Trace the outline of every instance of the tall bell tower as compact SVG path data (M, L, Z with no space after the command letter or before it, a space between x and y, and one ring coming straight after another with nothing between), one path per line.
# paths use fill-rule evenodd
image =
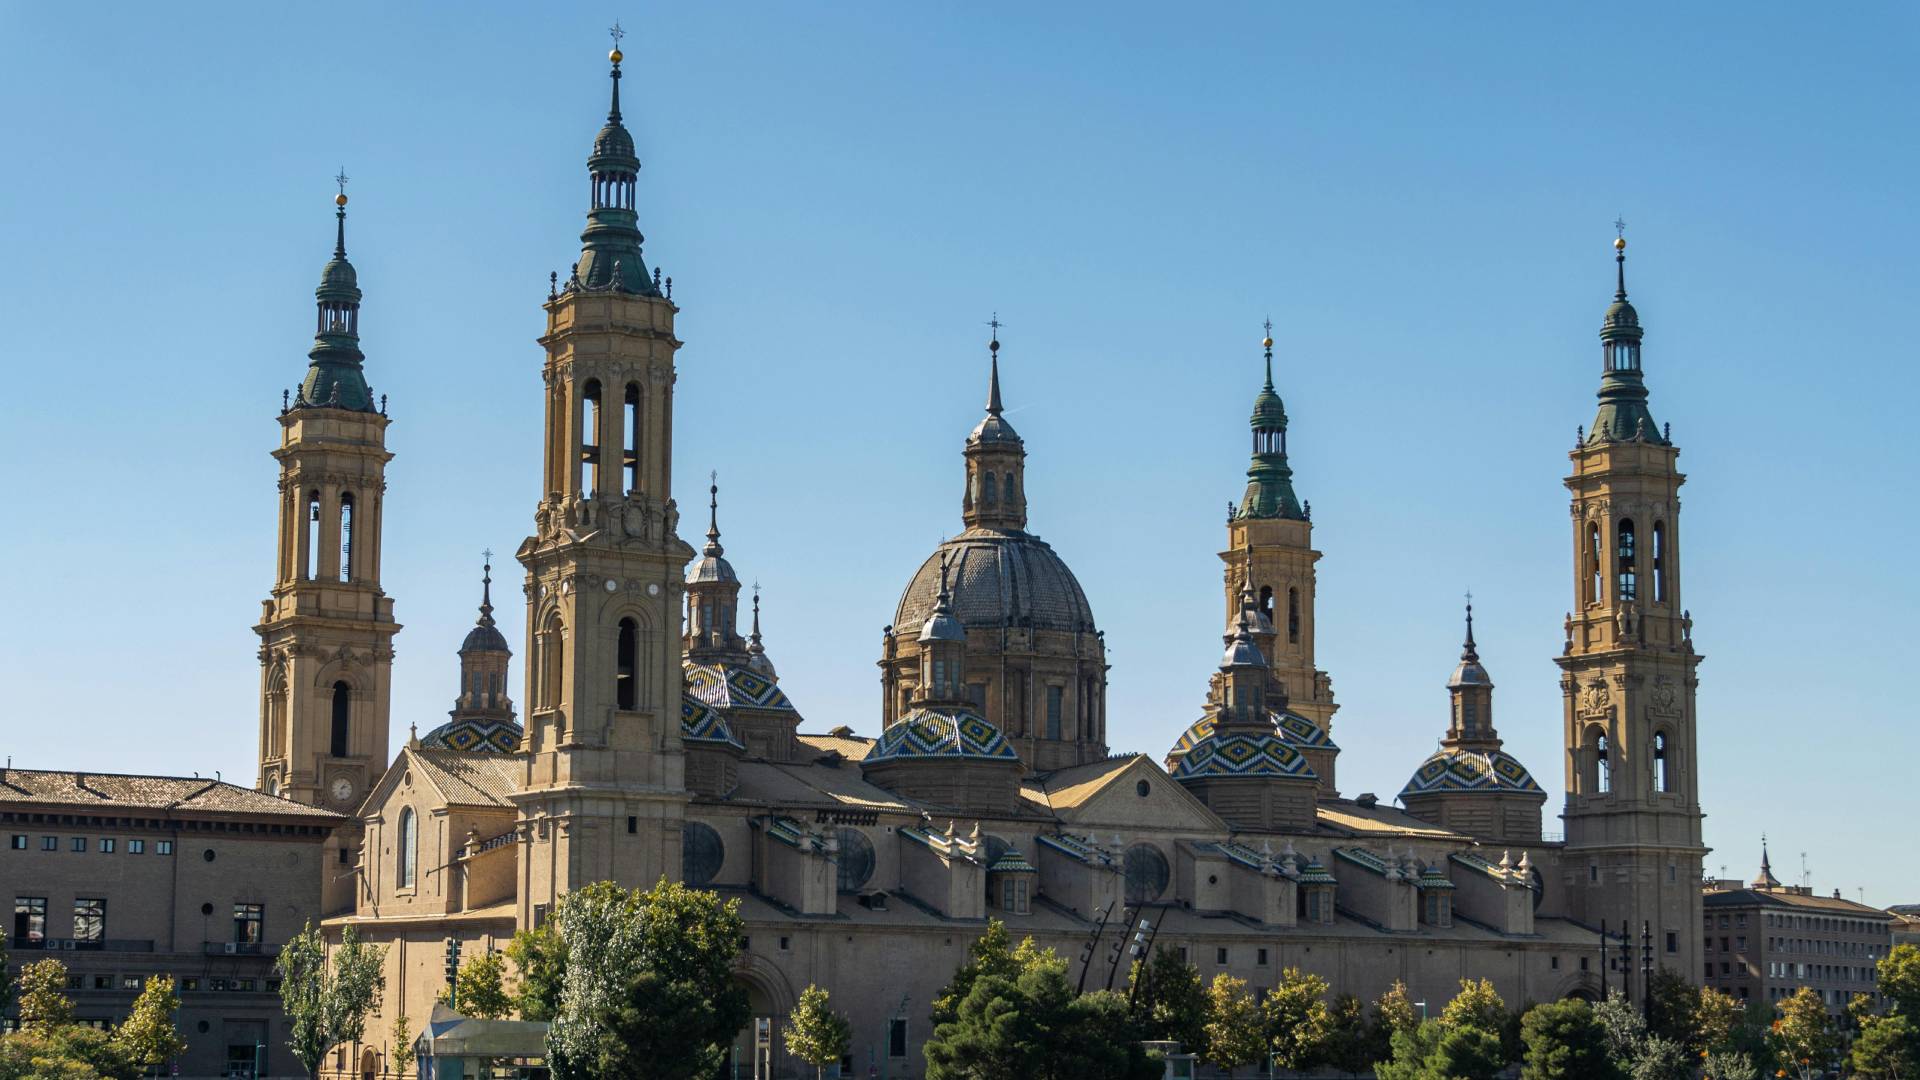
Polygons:
M1288 456L1288 415L1274 385L1272 323L1268 322L1263 343L1266 376L1250 418L1252 451L1242 503L1228 509L1229 548L1220 555L1225 564L1224 587L1228 633L1240 613L1242 587L1256 589L1258 606L1274 630L1258 639L1267 654L1275 696L1274 705L1307 718L1330 737L1332 719L1337 709L1329 675L1315 666L1315 566L1322 554L1313 548L1310 504L1303 505L1295 493ZM1336 795L1329 754L1323 780L1323 795Z
M1641 364L1642 327L1624 289L1624 239L1615 240L1618 287L1602 327L1603 364L1597 416L1569 456L1575 611L1568 614L1562 657L1567 800L1564 869L1571 913L1589 925L1625 920L1633 937L1650 929L1655 962L1693 979L1700 972L1702 827L1697 778L1696 665L1689 614L1682 604L1678 449L1650 415Z
M400 628L380 581L381 535L384 513L387 416L376 404L364 377L357 325L362 294L344 248L345 174L336 201L336 247L316 292L316 335L304 381L280 414L279 530L275 582L256 629L261 639L260 790L350 813L387 765L392 638Z
M620 112L621 52L611 52L612 106L588 161L592 196L580 261L546 301L544 494L535 511L536 532L520 546L528 608L525 783L516 796L523 844L519 917L523 925L536 924L561 894L589 882L609 879L631 887L679 875L686 790L680 725L682 573L694 550L677 536L678 513L670 489L676 308L644 265L634 190L640 163Z

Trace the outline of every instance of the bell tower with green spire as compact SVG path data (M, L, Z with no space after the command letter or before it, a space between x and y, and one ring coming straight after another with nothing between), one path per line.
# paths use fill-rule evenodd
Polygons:
M1230 628L1240 612L1242 586L1253 588L1261 612L1270 620L1274 632L1258 639L1268 658L1272 683L1269 697L1279 707L1308 719L1328 735L1336 708L1329 675L1315 666L1315 565L1322 555L1312 547L1310 508L1298 499L1288 458L1288 415L1274 384L1272 323L1262 343L1266 373L1250 419L1252 451L1242 503L1228 509L1229 548L1223 552L1226 623ZM1330 756L1321 776L1323 795L1336 795Z
M1561 657L1566 781L1564 869L1571 916L1593 926L1625 920L1631 931L1652 930L1657 963L1691 977L1700 971L1701 881L1704 854L1697 771L1696 654L1681 591L1678 449L1651 418L1641 364L1642 327L1624 287L1624 239L1616 239L1617 290L1600 332L1603 365L1594 424L1569 454L1574 469L1564 482L1570 494L1574 610L1568 614Z
M279 415L283 441L274 454L280 465L278 542L275 582L257 627L262 675L259 772L259 789L350 814L387 764L392 638L400 628L379 580L384 509L387 417L376 406L364 376L358 329L361 293L344 245L345 174L336 201L336 245L316 293L316 333L305 378Z
M632 887L679 875L686 790L680 719L683 571L694 550L677 535L678 513L670 486L677 310L645 268L634 200L639 160L619 108L622 53L611 51L611 107L588 160L592 194L580 260L563 285L557 281L545 305L545 464L534 532L519 548L528 606L523 789L516 795L523 846L519 895L521 925L534 925L566 891L602 879Z

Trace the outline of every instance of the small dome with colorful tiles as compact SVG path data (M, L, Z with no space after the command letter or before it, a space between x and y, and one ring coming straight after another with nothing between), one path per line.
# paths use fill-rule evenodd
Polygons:
M506 753L517 752L524 734L522 727L516 722L507 720L455 719L433 729L418 739L422 749L430 749Z
M715 709L755 709L797 712L796 707L779 687L776 680L748 665L729 663L700 663L685 661L682 666L686 696Z
M1274 734L1283 740L1298 747L1333 750L1339 749L1325 730L1306 717L1286 710L1269 710L1274 726ZM1215 727L1215 718L1209 714L1188 728L1167 755L1166 766L1171 773L1179 762L1196 744L1212 735Z
M1182 754L1171 774L1178 780L1205 778L1263 778L1280 777L1317 780L1317 775L1297 746L1274 734L1233 732L1226 734L1211 733L1199 739Z
M692 746L723 747L744 751L744 746L720 712L689 693L682 696L682 742Z
M1019 758L1012 745L998 728L972 711L962 708L923 708L915 708L886 729L863 760L865 764L926 758L991 760L1018 763Z
M1544 791L1527 770L1518 760L1500 750L1443 749L1432 755L1420 766L1401 792L1401 797L1441 792L1519 793L1544 795Z

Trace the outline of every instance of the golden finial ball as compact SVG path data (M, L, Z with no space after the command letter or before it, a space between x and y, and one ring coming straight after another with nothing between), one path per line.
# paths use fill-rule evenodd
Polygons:
M621 63L623 59L623 53L617 48L610 51L609 55L609 59L612 63L617 64Z
M1623 251L1626 246L1626 243L1623 237L1617 237L1613 244L1614 249L1617 251Z
M340 193L336 197L335 201L337 206L344 207L348 202L348 198L344 193Z
M1265 337L1262 342L1262 348L1271 349L1273 345L1273 339L1270 337Z

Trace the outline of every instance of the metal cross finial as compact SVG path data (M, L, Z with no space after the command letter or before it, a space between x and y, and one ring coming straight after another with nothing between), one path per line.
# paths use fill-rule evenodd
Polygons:
M1621 218L1617 218L1613 224L1616 229L1617 238L1624 239L1624 230L1628 224Z
M1471 590L1470 589L1465 592L1465 598L1468 605L1471 606L1472 598Z
M1273 324L1270 318L1267 318L1264 323L1265 336L1270 337Z
M993 336L997 341L997 331L1002 324L998 319L996 310L993 314L988 324L993 329Z
M337 175L333 178L338 186L340 194L344 195L344 189L350 179L344 170L343 165Z
M617 20L608 30L616 50L619 48L620 40L626 35Z
M483 551L483 557L486 564L490 566L491 561L494 555L490 548Z

